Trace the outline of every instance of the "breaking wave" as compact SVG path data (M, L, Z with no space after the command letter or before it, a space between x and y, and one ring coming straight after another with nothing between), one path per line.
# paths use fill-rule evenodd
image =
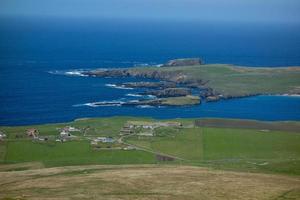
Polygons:
M139 108L154 108L154 106L146 105L139 105L135 107Z
M124 85L109 84L105 84L105 86L117 89L124 89L129 90L133 90L134 88L125 87Z
M84 77L89 76L82 73L86 71L87 70L55 70L53 71L48 71L48 73L58 75L74 76L79 76Z
M73 107L79 107L84 106L95 107L110 106L120 106L125 102L121 101L102 101L98 102L95 102L80 104L73 105Z
M130 94L126 94L126 96L133 97L142 97L144 95L136 94L128 93Z

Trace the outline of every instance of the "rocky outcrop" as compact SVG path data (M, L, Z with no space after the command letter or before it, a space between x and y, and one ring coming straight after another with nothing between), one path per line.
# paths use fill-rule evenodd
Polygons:
M176 59L168 61L168 62L163 65L162 66L162 67L166 67L181 66L192 66L199 65L203 64L202 60L199 58L186 58L182 59Z
M210 96L206 97L205 101L206 99L206 102L212 102L219 101L221 99L220 96L214 95L216 96Z
M175 97L191 95L192 94L191 89L185 88L165 88L167 89L159 90L155 90L147 91L140 94L145 95L152 95L160 98L165 97Z
M201 87L199 88L200 90L200 95L202 98L206 98L212 96L216 96L219 94L215 92L212 88L206 87Z
M130 73L129 75L128 70L124 69L113 69L109 70L105 69L99 69L90 71L82 72L83 75L91 76L102 77L123 77L130 76Z
M83 75L99 77L127 77L146 78L164 81L165 83L160 84L156 85L156 83L147 82L141 83L140 84L136 82L128 83L124 83L125 87L133 87L131 88L140 87L147 87L152 88L159 87L163 88L172 87L176 87L176 84L183 84L187 87L192 88L199 88L203 86L203 85L207 83L199 79L191 79L186 75L183 73L176 71L164 71L152 69L140 70L132 68L128 68L130 69L113 69L109 70L105 69L101 69L84 72L82 73Z
M143 88L160 89L168 88L172 87L170 88L176 87L176 83L172 82L167 82L161 81L163 82L128 82L120 84L118 85L130 88Z

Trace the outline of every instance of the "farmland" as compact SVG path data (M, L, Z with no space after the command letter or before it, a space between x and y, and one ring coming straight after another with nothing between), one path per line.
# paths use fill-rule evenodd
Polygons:
M149 118L119 117L107 118L82 119L66 123L30 126L8 127L0 127L1 131L7 134L7 138L0 142L0 173L1 179L0 198L19 199L43 199L50 196L54 199L130 199L223 199L296 199L300 197L299 179L300 171L300 122L266 122L226 119L187 119L157 120ZM72 132L72 139L64 141L56 139L66 127L76 127L76 132ZM90 143L98 138L109 138L113 143L101 143L101 147L96 148ZM31 138L23 134L30 128L39 129L39 138ZM159 160L157 154L162 158L169 158Z
M65 142L59 142L52 140L42 142L33 140L29 138L22 138L16 139L16 135L26 131L30 127L1 127L1 130L7 133L8 139L1 142L0 148L1 152L0 162L4 164L36 162L40 162L47 167L77 165L100 164L153 164L162 162L155 159L155 154L164 154L178 158L169 164L185 164L189 165L210 167L220 169L244 171L275 173L294 175L300 175L300 163L299 159L300 155L300 146L299 122L263 122L234 120L208 119L202 119L203 126L194 126L194 119L182 119L170 120L182 123L182 127L157 127L151 136L145 136L138 134L124 135L120 141L120 131L125 124L134 120L139 125L146 124L148 127L152 123L156 122L163 123L150 118L114 117L112 118L83 119L67 123L30 126L36 128L40 131L40 135L50 137L56 137L60 134L57 129L66 126L73 126L86 131L85 136L80 132L74 132L76 139ZM135 147L133 150L129 150L109 148L114 145L105 145L109 147L98 151L91 147L90 140L99 136L104 136L111 137L120 142L124 142ZM250 124L252 128L248 127L241 128L233 128L229 126L233 123Z

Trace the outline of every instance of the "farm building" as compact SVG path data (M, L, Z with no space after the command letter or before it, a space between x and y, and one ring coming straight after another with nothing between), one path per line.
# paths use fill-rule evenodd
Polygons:
M42 141L48 141L50 139L47 137L39 137L34 139L37 139L35 140Z
M34 128L29 128L31 129L27 129L26 133L28 137L33 137L34 138L38 137L39 133L39 131L38 130Z
M133 125L125 124L121 130L120 131L120 135L128 135L133 133L134 131L133 130L134 126Z
M136 134L139 136L147 136L151 137L155 135L154 134L151 130L151 132L143 132Z
M115 139L114 139L110 137L98 137L92 141L96 142L111 143L115 142Z
M4 134L4 133L0 131L0 141L4 139L5 137L6 139L6 134Z
M153 129L152 130L156 128L163 127L182 127L182 124L179 122L155 122L139 121L130 121L128 122L129 126L130 126L134 128Z
M182 127L182 123L178 122L163 122L159 124L162 126L171 127Z
M63 137L67 137L72 135L67 131L64 130L60 132L60 136Z
M142 128L145 129L150 129L152 130L156 127L154 125L143 125Z
M128 147L124 147L123 150L135 150L137 149L133 146L126 146Z
M62 129L63 130L67 132L75 132L80 131L80 130L74 127L70 126L67 126Z
M93 145L97 145L98 143L98 141L94 140L92 140L90 144Z

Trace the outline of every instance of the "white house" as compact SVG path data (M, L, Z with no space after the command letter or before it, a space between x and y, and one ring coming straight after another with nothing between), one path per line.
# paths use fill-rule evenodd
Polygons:
M6 134L5 134L2 132L0 132L0 140L4 140L2 139L6 138Z
M64 130L60 132L60 136L63 137L71 136L70 135L70 133Z

